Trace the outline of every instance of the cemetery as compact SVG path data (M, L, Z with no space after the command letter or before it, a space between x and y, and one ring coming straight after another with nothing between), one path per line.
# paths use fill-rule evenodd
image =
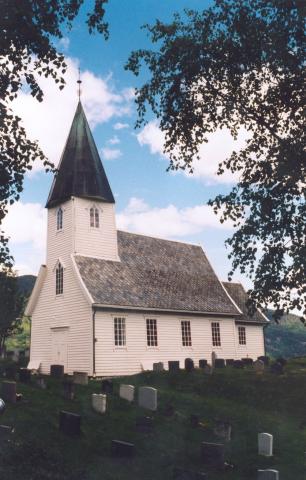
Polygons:
M285 365L282 375L265 358L253 363L244 362L238 368L231 362L217 362L208 373L206 362L200 364L201 368L187 360L179 371L176 364L170 363L170 369L164 370L160 364L150 371L127 377L101 378L91 379L79 371L70 376L64 375L57 366L53 366L49 375L40 375L22 370L13 378L7 378L4 368L0 382L0 425L0 474L2 478L18 480L25 479L79 480L112 479L176 480L191 479L222 480L305 480L306 414L305 406L306 386L306 359L292 360Z

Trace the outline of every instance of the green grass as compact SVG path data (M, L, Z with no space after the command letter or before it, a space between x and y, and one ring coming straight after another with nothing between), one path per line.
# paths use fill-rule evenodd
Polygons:
M8 405L0 423L15 425L15 432L10 443L0 443L0 478L16 480L90 480L171 479L173 466L182 466L195 470L207 472L209 480L255 480L257 468L274 468L279 470L281 480L305 480L306 420L306 360L296 360L287 365L285 376L275 377L268 373L257 377L251 369L243 371L229 369L216 371L211 377L197 371L191 374L184 372L174 375L166 373L158 374L150 372L115 380L115 393L108 397L108 406L106 415L98 415L91 409L90 394L100 390L99 382L91 380L89 386L77 386L77 399L73 402L62 399L60 382L48 378L48 390L40 390L34 386L18 384L18 389L29 403ZM153 432L149 434L138 433L134 428L137 415L146 414L143 410L120 399L117 392L121 382L137 385L149 385L158 388L159 410L153 414L155 424ZM235 466L232 471L222 472L209 469L202 465L199 453L201 441L221 441L213 435L214 422L218 419L230 421L233 426L232 441L226 445L226 460ZM58 431L58 412L63 409L82 414L82 435L78 438L67 437ZM110 454L110 441L115 438L136 443L136 456L132 459L114 460ZM269 459L257 456L257 433L264 431L274 434L274 457ZM190 413L197 413L205 426L196 428L190 427L189 418ZM163 407L170 402L175 406L176 414L170 418L163 415Z

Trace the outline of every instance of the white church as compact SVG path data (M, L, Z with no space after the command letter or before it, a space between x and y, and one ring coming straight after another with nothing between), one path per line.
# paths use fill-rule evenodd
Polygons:
M241 284L220 282L200 246L146 236L117 230L115 218L115 202L81 103L79 102L55 178L47 201L48 217L46 264L41 267L25 313L32 318L30 364L39 364L41 373L49 374L51 364L63 364L66 373L77 371L87 372L91 376L127 375L153 368L153 362L164 362L166 369L169 360L178 360L183 368L185 358L192 358L197 366L200 359L210 360L212 352L225 359L255 358L265 354L263 329L268 320L259 310L250 318L245 305L246 294Z

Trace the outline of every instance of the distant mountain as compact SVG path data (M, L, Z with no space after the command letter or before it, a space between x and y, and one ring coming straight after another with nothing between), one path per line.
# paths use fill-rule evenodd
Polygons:
M19 291L26 296L30 296L31 293L35 283L36 277L37 276L31 275L23 275L17 277L18 287Z
M267 316L271 321L270 325L265 330L265 338L267 354L274 357L282 356L288 358L306 355L306 326L301 322L300 317L294 314L289 314L285 315L280 319L278 324L276 324L272 317L273 311L268 311Z

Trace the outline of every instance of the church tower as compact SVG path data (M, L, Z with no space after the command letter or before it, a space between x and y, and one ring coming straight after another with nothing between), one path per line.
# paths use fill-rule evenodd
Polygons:
M53 268L59 258L66 258L73 254L88 256L109 260L118 261L117 234L115 220L115 201L81 103L79 101L59 165L57 174L55 175L46 205L48 212L47 257L47 266Z

